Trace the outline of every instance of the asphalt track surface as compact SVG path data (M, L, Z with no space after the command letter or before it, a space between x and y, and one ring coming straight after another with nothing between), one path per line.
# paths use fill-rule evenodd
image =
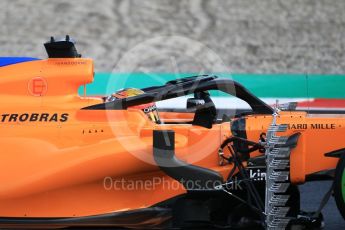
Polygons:
M301 199L301 209L305 211L313 211L317 210L321 200L331 186L331 182L310 182L301 186L300 185ZM345 229L345 222L339 212L336 206L335 201L333 195L327 204L324 208L322 212L324 216L325 224L325 230L341 230Z

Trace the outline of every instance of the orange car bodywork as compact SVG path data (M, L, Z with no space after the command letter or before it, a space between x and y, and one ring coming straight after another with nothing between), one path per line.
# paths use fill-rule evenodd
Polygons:
M229 121L213 125L212 130L183 122L192 119L193 114L163 112L159 114L164 122L180 122L180 124L156 124L149 120L142 111L136 109L120 110L81 110L81 108L103 102L98 98L80 97L77 92L80 86L92 83L94 74L93 63L91 59L64 59L56 58L0 67L0 91L1 109L0 143L1 149L0 162L0 217L71 217L95 215L143 208L148 207L186 192L182 185L170 186L176 182L161 171L154 163L152 152L152 130L175 130L176 155L186 162L220 172L225 178L233 166L229 164L224 166L219 166L218 149L225 138L231 136ZM307 175L324 170L335 168L338 159L324 157L325 153L342 147L342 133L344 133L345 119L338 117L313 116L303 112L281 112L277 122L281 124L290 124L288 133L301 132L301 137L291 156L291 182L296 183L304 183ZM248 140L258 141L261 132L265 132L272 121L272 116L262 115L250 115L245 117ZM147 181L154 184L147 189L133 189L122 186L121 181Z

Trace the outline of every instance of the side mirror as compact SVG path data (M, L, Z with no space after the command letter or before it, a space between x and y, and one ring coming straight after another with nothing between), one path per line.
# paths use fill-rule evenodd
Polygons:
M298 105L298 103L296 102L291 102L284 104L280 104L279 107L280 110L285 111L295 111Z
M188 98L187 101L187 109L196 109L196 108L205 104L205 101L202 99L192 98Z

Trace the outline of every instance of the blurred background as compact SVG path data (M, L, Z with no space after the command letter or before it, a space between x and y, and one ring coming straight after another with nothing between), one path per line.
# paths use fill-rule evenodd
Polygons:
M41 44L52 36L69 34L77 40L77 46L83 56L95 58L96 71L106 72L111 71L122 56L137 45L158 36L182 36L201 43L216 53L233 73L305 73L342 74L344 70L345 40L345 1L341 0L240 0L195 0L185 1L163 0L82 0L0 0L0 41L1 45L0 56L22 56L47 57ZM177 58L175 65L182 72L196 72L200 70L182 58ZM172 72L172 67L161 60L148 64L151 71ZM163 47L158 42L148 48L146 52L161 52L170 47ZM183 52L183 47L179 47L181 51L179 57Z
M287 95L289 97L326 97L335 92L334 97L345 97L340 85L344 84L345 54L345 0L339 0L210 0L175 1L171 0L57 0L0 0L0 56L28 56L45 58L46 54L42 44L52 36L63 36L67 34L76 39L78 50L86 57L92 57L95 61L96 72L105 73L115 71L131 72L135 71L164 73L213 71L240 74L239 79L249 84L249 88L257 93L270 92L283 82L274 95L265 95L269 97L275 97L285 89L290 92L296 90L296 85L303 91L305 74L318 74L319 79L312 95L301 94ZM301 186L302 208L308 211L316 210L320 201L330 184L326 182L318 182ZM333 198L324 210L326 229L344 229L345 224L337 210ZM270 90L256 87L259 81L266 84L268 78L272 84ZM331 74L338 76L327 82L335 84L329 87L323 83L319 83L321 78L326 81ZM261 78L254 81L245 74L262 74ZM98 80L101 84L106 76L98 75ZM319 94L325 89L329 89L324 94ZM119 62L121 68L115 69ZM299 84L295 79L302 79ZM265 74L271 74L267 79Z

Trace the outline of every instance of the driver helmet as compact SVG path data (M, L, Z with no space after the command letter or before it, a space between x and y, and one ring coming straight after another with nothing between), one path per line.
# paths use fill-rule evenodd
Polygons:
M116 100L139 95L144 94L144 91L141 90L136 88L124 88L126 89L121 89L117 91L109 96L105 98L105 102L111 102ZM129 107L130 108L139 109L143 111L148 117L150 120L156 123L160 124L161 122L158 113L156 105L153 101L152 103L143 104Z

